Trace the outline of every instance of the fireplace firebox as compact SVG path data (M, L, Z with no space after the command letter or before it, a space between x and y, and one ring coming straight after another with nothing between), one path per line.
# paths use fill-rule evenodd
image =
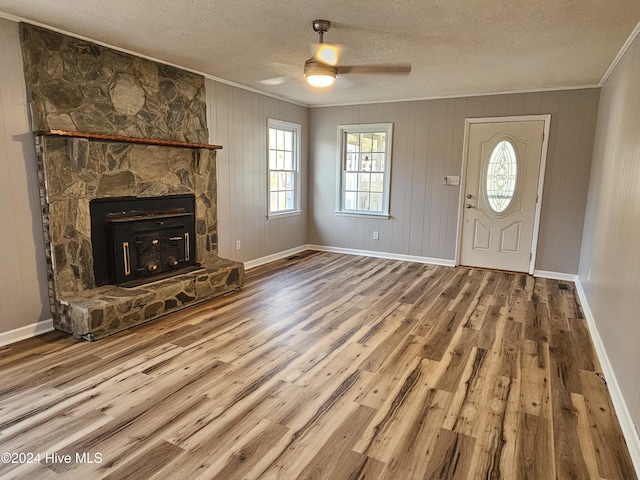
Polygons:
M94 271L97 285L113 284L126 287L130 287L195 270L200 267L195 258L194 195L173 195L154 198L134 198L128 197L96 199L91 202L92 238L94 258Z

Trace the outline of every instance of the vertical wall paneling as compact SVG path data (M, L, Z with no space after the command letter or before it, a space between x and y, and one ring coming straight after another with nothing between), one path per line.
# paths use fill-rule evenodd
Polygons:
M286 102L207 79L206 83L208 123L210 142L221 145L223 149L217 152L218 178L219 251L222 257L247 262L301 246L307 243L307 197L308 109ZM301 124L301 163L302 215L267 220L267 140L266 131L268 117ZM236 250L236 240L241 241L241 250Z
M640 248L640 137L638 127L640 123L640 38L636 38L602 87L597 125L580 263L580 281L625 402L636 426L640 425L640 351L637 346L640 336Z
M407 255L453 261L456 249L460 186L444 186L444 175L461 175L465 118L552 114L536 269L571 274L577 274L599 95L599 89L563 91L416 101L360 106L326 107L310 109L313 140L311 144L311 203L313 210L309 228L309 243L358 250L374 250L397 255ZM380 240L372 244L372 223L359 218L335 216L336 125L347 123L394 122L394 144L391 189L391 219L379 221Z
M30 130L27 113L27 103L21 50L18 33L18 24L0 18L0 108L0 164L2 171L0 178L0 213L4 221L0 229L0 245L5 253L0 271L0 331L5 332L35 325L52 318L49 310L43 236L39 200L37 173L33 137Z

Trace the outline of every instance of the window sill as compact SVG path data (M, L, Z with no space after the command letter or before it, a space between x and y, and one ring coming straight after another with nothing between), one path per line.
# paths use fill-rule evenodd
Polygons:
M391 219L391 215L382 213L374 213L356 212L334 211L337 216L353 217L368 218L381 219L386 220Z
M276 219L289 217L298 216L302 214L302 210L297 210L293 211L289 211L280 213L270 213L265 217L269 220L273 220Z

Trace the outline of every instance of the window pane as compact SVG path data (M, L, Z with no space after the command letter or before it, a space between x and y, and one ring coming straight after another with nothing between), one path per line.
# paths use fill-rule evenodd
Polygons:
M369 193L367 192L358 192L358 210L367 211L369 210Z
M278 203L277 205L278 197L278 193L276 192L271 192L270 197L270 211L274 212L279 210L278 209Z
M369 133L362 133L364 134L360 134L360 151L363 152L371 152L372 150L372 142L373 134Z
M269 128L269 148L272 149L276 149L276 145L277 131L275 128Z
M496 213L503 213L509 206L513 198L515 190L517 177L517 165L518 159L514 148L512 144L509 140L503 140L496 145L492 152L488 161L485 182L486 193L489 205Z
M280 190L284 190L286 187L286 172L281 171L279 172L278 173L278 189Z
M358 169L358 154L347 154L346 169L346 170L351 171L357 171Z
M365 154L361 156L361 161L360 170L363 171L370 171L372 170L372 166L371 155L369 154Z
M370 196L370 211L375 212L382 212L383 210L383 194L381 193L371 193Z
M278 189L278 173L276 172L270 172L270 191L277 191Z
M358 174L356 173L346 173L345 176L345 188L346 190L350 190L352 191L357 190L357 186Z
M385 146L386 138L386 133L383 132L380 132L372 134L373 142L373 151L378 152L384 152L386 149L386 144Z
M345 207L344 205L345 210L357 210L357 193L355 192L346 192L345 195Z
M377 173L375 174L371 174L371 177L370 190L376 192L383 192L384 184L384 175L381 173Z
M371 175L368 173L362 173L358 174L358 190L362 191L366 191L365 192L370 190L370 181Z
M293 132L289 131L285 131L287 132L284 132L284 149L291 152L293 151Z
M271 170L275 170L277 167L276 155L276 151L274 150L269 150L269 169Z
M295 205L294 198L294 192L292 191L287 191L286 194L286 202L285 207L288 211L294 209L294 203Z
M284 152L280 151L278 151L276 155L277 162L276 163L276 169L280 170L284 169Z
M285 177L285 188L288 190L293 190L294 186L294 174L291 172L286 172Z
M347 152L358 152L359 150L359 142L360 142L358 134L347 134Z
M289 170L293 170L294 167L293 162L293 152L287 151L285 152L284 153L284 169Z
M282 191L278 193L278 210L282 211L286 209L286 191Z
M384 170L384 153L373 153L371 154L372 160L372 171L383 172Z
M276 147L279 150L284 150L285 146L284 137L285 132L282 130L277 130Z

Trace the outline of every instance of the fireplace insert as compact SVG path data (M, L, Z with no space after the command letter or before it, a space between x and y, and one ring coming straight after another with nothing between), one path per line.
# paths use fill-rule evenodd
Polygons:
M193 195L176 195L152 198L123 197L93 200L90 204L91 213L94 272L97 286L108 284L113 284L130 287L197 269L199 265L195 260L195 200Z

